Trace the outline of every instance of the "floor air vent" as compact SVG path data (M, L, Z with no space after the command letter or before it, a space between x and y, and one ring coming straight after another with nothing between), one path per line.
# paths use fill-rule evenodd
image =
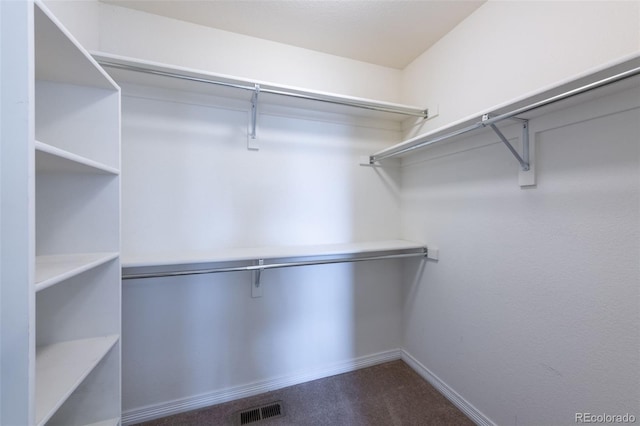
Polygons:
M272 418L284 416L283 405L281 401L276 401L278 402L270 403L265 405L244 410L236 414L236 425L244 425L253 423Z

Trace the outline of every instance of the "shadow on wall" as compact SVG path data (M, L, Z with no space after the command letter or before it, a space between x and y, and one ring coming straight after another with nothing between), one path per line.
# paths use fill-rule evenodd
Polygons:
M124 410L215 392L231 391L234 387L258 386L269 381L291 379L313 379L318 373L357 358L397 349L401 343L401 262L397 260L374 262L314 266L266 271L262 276L263 298L250 298L251 276L247 273L230 273L174 278L160 278L126 282L124 290L123 307L123 378Z

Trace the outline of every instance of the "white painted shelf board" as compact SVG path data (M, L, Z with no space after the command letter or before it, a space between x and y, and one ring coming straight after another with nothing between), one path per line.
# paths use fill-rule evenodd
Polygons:
M36 292L44 289L115 259L120 255L115 251L114 253L88 253L57 255L36 256L36 269L35 274L36 278L36 282L35 286Z
M481 121L481 117L486 114L496 116L514 111L550 98L556 96L633 69L640 66L640 55L635 54L617 61L603 65L570 78L532 92L493 107L471 115L459 120L411 138L377 152L376 154L395 151L410 146L419 141L434 139L457 131L473 125ZM518 115L519 118L530 119L578 104L594 98L604 96L611 93L624 90L639 84L640 78L635 76L614 84L600 88ZM502 123L498 123L498 127L517 125L516 121L507 120ZM397 155L401 157L410 156L413 151ZM455 136L452 140L460 138Z
M102 88L112 90L119 90L118 86L108 74L102 70L91 56L64 27L40 0L35 2L34 14L35 26L35 76L37 80L44 80Z
M424 244L418 242L403 240L387 240L380 241L340 244L293 246L273 246L242 248L235 248L207 251L180 252L151 254L124 257L122 261L122 268L187 265L241 261L260 259L275 259L345 255L354 255L390 251L409 250L423 248Z
M104 357L120 338L116 335L101 337L70 341L43 346L36 349L36 424L44 425Z
M61 149L39 141L35 141L36 157L36 171L41 172L80 173L94 173L118 175L120 170Z
M199 70L94 51L92 55L113 77L116 81L132 84L157 87L201 93L230 98L250 100L253 92L249 90L218 86L196 81L186 81L175 78L109 67L105 63L136 67L168 73L182 75L197 79L210 79L236 85L253 87L255 83L260 85L261 91L259 97L259 103L269 104L364 117L385 119L391 121L403 121L410 117L404 114L371 110L349 106L331 104L330 101L351 102L385 108L393 108L419 113L425 109L420 107L337 94L326 92L245 79L227 75L217 74ZM304 97L308 96L320 98L325 101L288 97L266 92L264 90L284 91L295 93Z

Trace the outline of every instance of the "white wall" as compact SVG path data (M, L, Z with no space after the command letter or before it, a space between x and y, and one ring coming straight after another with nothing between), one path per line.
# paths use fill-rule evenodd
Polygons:
M171 19L115 6L101 4L101 30L100 51L184 66L251 79L355 96L397 102L401 71L300 48Z
M404 348L424 366L495 423L503 425L575 424L574 412L640 415L637 403L640 397L639 274L640 242L640 153L637 139L640 132L640 90L629 91L565 112L539 117L530 123L536 146L537 188L522 191L517 183L517 163L490 132L429 151L403 168L403 233L406 238L421 239L440 248L440 262L427 264L424 273L407 279L405 291ZM480 142L490 145L468 150L469 146Z
M347 95L396 102L399 98L400 70L375 65L252 37L237 34L91 0L82 1L66 0L47 0L47 4L62 22L87 49L186 67L249 79Z
M421 152L404 161L401 184L403 195L403 237L425 241L440 248L440 262L427 264L423 273L407 277L404 300L404 349L490 421L503 425L575 424L575 412L640 415L637 402L640 398L639 277L640 208L639 91L635 88L561 112L538 117L531 122L531 133L536 145L537 188L523 190L517 185L517 162L489 131ZM639 23L638 2L488 2L404 71L403 101L418 103L426 99L440 101L440 116L412 133L439 127L622 56L639 52ZM505 128L508 136L518 137L517 128Z
M331 244L396 238L400 233L397 170L382 172L360 165L358 159L399 139L398 123L374 123L378 127L330 120L331 115L302 116L296 111L270 113L269 105L262 105L257 128L259 151L247 150L248 111L230 107L229 100L202 95L127 86L123 102L123 246L123 259L140 254L277 245Z
M99 50L100 38L100 3L96 0L44 0L45 4L82 45L86 50Z
M340 372L342 368L357 366L358 360L375 358L381 352L397 350L401 343L401 297L396 285L401 279L400 263L392 260L355 265L335 265L267 271L262 277L264 296L255 300L250 297L250 273L233 273L174 279L160 278L125 283L123 300L123 406L126 419L141 413L147 416L155 410L184 410L217 403Z
M479 113L572 77L593 68L640 51L640 1L489 1L413 62L402 72L401 101L410 104L439 105L439 116L410 130L407 136L412 136Z
M398 171L383 172L360 166L358 158L399 138L399 125L368 125L332 120L330 115L271 112L264 105L258 124L259 151L246 150L248 114L212 97L125 86L123 101L122 199L123 261L134 255L273 245L326 244L396 238L400 234ZM123 282L123 406L126 420L161 409L174 410L182 403L216 403L257 387L262 391L286 378L290 383L388 351L397 351L401 344L401 262L393 261L356 265L338 265L267 271L262 274L263 298L250 298L251 273L234 273L178 278L163 278Z

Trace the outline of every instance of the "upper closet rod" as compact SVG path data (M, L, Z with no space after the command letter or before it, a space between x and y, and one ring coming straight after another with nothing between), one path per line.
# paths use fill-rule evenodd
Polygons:
M382 112L392 113L423 118L428 118L428 111L425 109L419 109L400 106L402 105L386 105L362 100L350 99L342 99L338 97L316 93L304 93L300 91L288 91L284 89L270 88L260 84L260 93L267 93L277 95L341 105ZM247 84L233 83L226 81L216 80L212 78L200 77L169 71L160 70L134 65L118 63L105 60L97 59L101 66L107 67L174 78L251 91L255 92L257 85L247 82Z
M506 119L512 119L519 115L593 90L640 74L640 66L568 91L542 100L514 110L509 112L495 115L489 114L485 114L480 121L465 127L440 136L432 137L428 135L419 138L408 144L407 143L382 150L370 156L369 159L370 164L374 164L379 161L385 159L390 158L455 137L479 128L490 127L496 123Z

